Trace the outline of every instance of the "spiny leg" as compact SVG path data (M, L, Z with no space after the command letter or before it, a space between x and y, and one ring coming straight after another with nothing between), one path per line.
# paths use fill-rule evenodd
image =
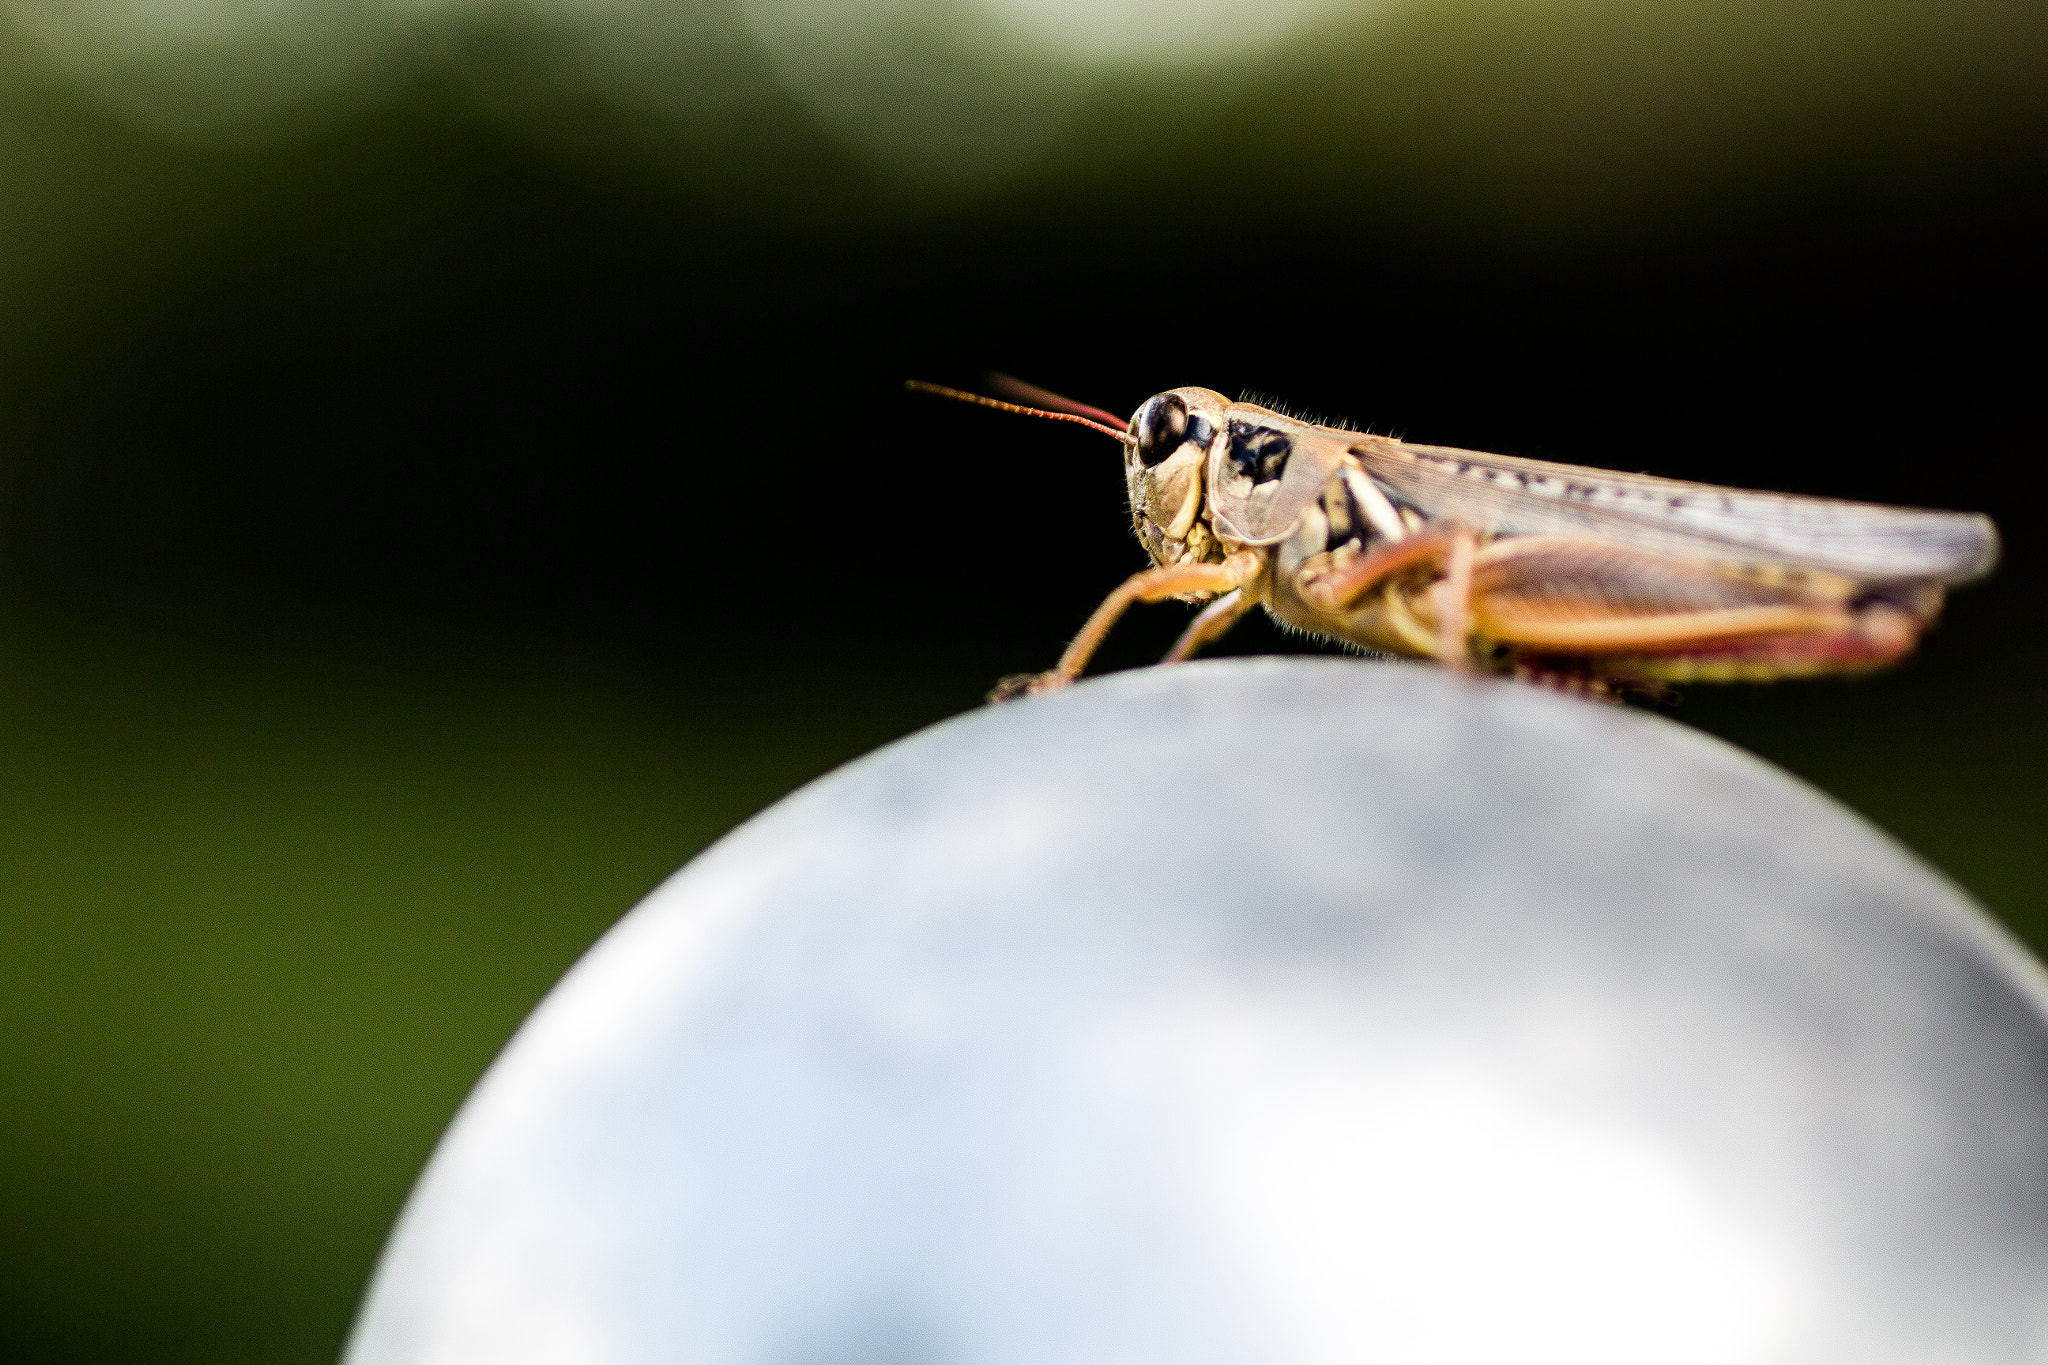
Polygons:
M1155 603L1179 596L1201 593L1225 593L1238 588L1251 576L1248 556L1237 555L1221 564L1185 564L1140 571L1121 585L1097 608L1047 677L1060 679L1052 686L1061 686L1076 679L1115 623L1130 606L1140 602Z
M1859 670L1894 661L1910 650L1932 611L1917 600L1903 607L1884 601L1857 603L1852 582L1816 576L1796 589L1725 572L1711 566L1598 541L1566 537L1529 537L1488 544L1477 555L1472 612L1478 634L1513 650L1519 661L1574 660L1590 674L1630 679L1761 678Z
M1432 653L1445 665L1459 671L1469 671L1474 567L1478 556L1478 536L1457 526L1436 526L1400 541L1379 547L1301 585L1304 596L1323 610L1337 612L1349 610L1368 594L1413 571L1437 571L1441 576L1432 589L1436 629L1429 644L1415 640L1418 653Z
M1242 588L1232 590L1209 605L1192 621L1161 662L1169 664L1186 661L1198 651L1221 637L1255 604L1253 599L1245 598Z
M1449 555L1455 535L1447 530L1427 530L1401 541L1385 544L1311 580L1301 581L1300 588L1312 605L1327 611L1345 611L1357 603L1362 597L1395 576L1417 567L1438 565Z
M1057 690L1075 681L1118 618L1133 604L1157 602L1184 595L1228 593L1255 577L1260 563L1255 553L1240 551L1220 564L1181 564L1142 571L1129 578L1102 602L1063 654L1054 669L1040 675L1004 680L991 695L991 700L1004 700L1021 694Z
M1692 649L1732 639L1836 632L1852 625L1853 614L1843 596L1793 592L1730 575L1714 567L1597 540L1555 536L1532 536L1492 542L1476 555L1471 602L1478 630L1487 638L1518 646L1575 655Z
M1477 538L1469 531L1454 529L1450 533L1444 578L1435 588L1438 597L1436 654L1440 662L1458 672L1471 672L1470 641L1472 618L1473 574Z

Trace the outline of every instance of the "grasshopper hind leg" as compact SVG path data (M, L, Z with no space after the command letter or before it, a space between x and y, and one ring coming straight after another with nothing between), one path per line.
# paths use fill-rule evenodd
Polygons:
M1717 566L1590 540L1532 535L1491 543L1478 556L1473 603L1476 630L1482 637L1510 648L1514 664L1567 664L1596 677L1650 682L1743 681L1857 672L1894 662L1911 649L1939 600L1910 587L1891 593L1859 593L1855 581L1814 571L1772 575L1741 566Z

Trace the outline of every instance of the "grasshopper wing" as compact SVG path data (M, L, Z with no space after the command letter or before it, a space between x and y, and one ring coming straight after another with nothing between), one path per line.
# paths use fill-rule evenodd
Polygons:
M1500 536L1538 534L1576 536L1702 561L1787 564L1826 570L1873 582L1965 582L1987 574L1998 558L1998 537L1992 522L1981 514L1921 510L1736 489L1450 448L1412 445L1387 438L1351 436L1347 448L1383 487L1430 519L1441 519Z
M1207 473L1210 512L1219 532L1227 538L1251 546L1272 545L1288 537L1301 515L1345 461L1348 442L1357 434L1315 426L1242 402L1229 407L1225 436L1212 448Z

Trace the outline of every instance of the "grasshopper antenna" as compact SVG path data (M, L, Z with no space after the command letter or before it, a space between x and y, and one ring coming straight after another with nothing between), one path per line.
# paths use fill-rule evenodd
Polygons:
M908 380L905 387L912 391L928 393L968 403L1019 414L1077 423L1111 436L1126 446L1135 446L1135 440L1127 431L1116 425L1114 415L1102 410L1074 404L1081 411L1065 411L1004 401L920 380ZM1063 403L1068 401L1012 380L1008 383L1032 394ZM1104 421L1083 413L1093 414L1110 420Z
M1127 426L1127 420L1109 411L1070 399L1000 372L990 372L987 377L989 386L1009 399L1043 409L1079 415L1120 428Z

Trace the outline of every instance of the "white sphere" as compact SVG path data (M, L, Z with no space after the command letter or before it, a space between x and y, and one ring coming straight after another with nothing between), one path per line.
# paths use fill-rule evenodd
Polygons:
M1136 1365L1531 1365L1877 1365L2048 1362L2048 977L1954 888L1849 811L1744 753L1658 717L1402 664L1265 659L1137 671L955 719L840 769L741 827L655 892L564 978L492 1068L443 1142L395 1232L346 1357L350 1365Z

